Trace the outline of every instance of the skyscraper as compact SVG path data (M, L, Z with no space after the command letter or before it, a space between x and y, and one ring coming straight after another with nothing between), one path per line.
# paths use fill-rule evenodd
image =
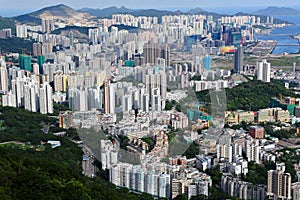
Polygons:
M159 44L151 44L149 45L144 45L143 49L144 55L145 63L153 64L155 63L155 59L159 57L161 57L161 51L158 45Z
M38 42L37 43L33 43L33 56L37 56L42 54L42 44Z
M8 91L8 79L7 70L5 66L1 66L3 67L0 67L0 73L1 87L1 91Z
M16 36L20 38L26 38L27 36L27 29L26 25L16 25Z
M243 48L244 47L240 46L236 48L234 55L234 72L237 73L241 73L239 72L243 71L243 61L244 57L243 52Z
M203 59L203 65L205 70L210 70L211 66L211 57L208 55L206 55Z
M37 63L39 66L39 73L42 74L43 74L43 65L45 62L45 56L39 55L37 57Z
M105 114L109 114L110 112L110 95L109 82L105 82L104 85L104 110Z
M42 84L39 91L40 92L39 97L40 113L42 114L53 113L53 108L52 91L52 87L46 82Z
M169 45L165 44L167 45L165 45L161 48L161 52L160 55L161 53L161 58L165 59L165 64L166 66L170 66L170 49Z
M260 80L264 82L270 82L271 66L272 65L265 60L261 61L263 62L257 62L257 80Z
M49 19L42 19L42 32L50 33L51 32L54 30L54 24L53 20Z
M267 196L268 196L273 199L280 199L285 200L292 199L291 196L291 175L288 173L284 173L284 171L282 170L277 170L279 169L275 170L269 170L268 173L268 177Z
M20 68L25 70L28 71L32 72L31 60L31 56L21 55L20 53L19 58L19 66Z

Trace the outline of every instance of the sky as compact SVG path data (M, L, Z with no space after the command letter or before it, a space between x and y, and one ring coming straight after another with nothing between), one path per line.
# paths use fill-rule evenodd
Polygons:
M211 11L230 14L237 11L254 11L260 8L264 8L268 6L273 6L288 7L297 8L300 10L300 0L150 0L152 1L146 0L25 0L26 3L20 0L0 0L0 16L12 16L26 13L38 10L44 7L63 3L75 9L78 9L86 7L93 8L103 8L111 6L115 6L119 7L123 5L126 7L139 9L144 8L166 9L173 10L180 10L185 11L191 8L201 7L206 10Z

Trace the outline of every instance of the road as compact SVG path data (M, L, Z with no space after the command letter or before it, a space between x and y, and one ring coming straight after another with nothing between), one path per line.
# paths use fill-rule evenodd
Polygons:
M95 158L92 153L90 149L84 145L82 145L82 150L84 153L83 159L82 160L82 164L83 174L89 177L94 177L97 170L96 166L94 164Z

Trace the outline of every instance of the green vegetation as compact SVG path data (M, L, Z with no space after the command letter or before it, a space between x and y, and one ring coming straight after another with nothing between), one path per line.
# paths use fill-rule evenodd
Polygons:
M294 62L295 64L296 62L297 67L298 66L300 65L300 61L299 57L293 57L281 56L283 57L273 58L268 59L268 62L270 62L272 66L291 66L291 70Z
M60 111L64 111L71 110L68 106L69 105L65 104L54 103L53 105L54 113L50 115L58 116Z
M285 96L297 97L292 91L285 88L283 81L277 80L272 80L271 83L266 83L256 80L245 82L235 87L226 89L227 105L227 110L251 110L256 111L260 109L267 108L269 107L271 97L279 97L280 93ZM208 102L210 101L209 92L208 90L204 90L206 91L196 92L197 97L199 101Z
M13 21L9 19L0 17L0 30L3 29L11 28L10 29L12 30L12 34L15 34L16 30L16 27Z
M222 173L220 172L220 168L221 167L217 166L216 167L208 169L206 169L205 173L211 176L212 181L213 185L210 189L209 187L209 198L207 199L237 199L235 198L230 196L225 193L219 189L221 181ZM202 199L200 198L195 198L198 199Z
M234 61L233 56L223 56L225 57L220 57L212 59L211 67L214 68L217 66L218 68L222 69L229 70L233 69L234 63Z
M242 175L241 178L244 181L249 182L255 184L267 184L267 171L276 168L276 166L274 162L265 162L264 165L260 165L253 162L254 161L249 161L251 162L248 162L248 169L249 171L247 175L245 176Z
M178 134L178 129L174 130L174 128L170 125L168 125L168 131L166 133L168 137L168 142L169 142L175 137L176 137L177 132Z
M175 109L179 112L181 112L181 107L179 103L174 100L171 101L171 102L167 100L166 102L165 109L166 110L172 110L175 106Z
M191 80L200 81L201 81L201 75L194 75L191 79Z
M128 147L129 142L129 138L127 136L119 135L118 136L120 140L120 148L125 149L126 149L127 145Z
M111 31L111 27L117 27L119 31L120 30L126 30L130 32L133 31L141 30L141 28L127 25L122 24L120 25L115 24L111 26L107 29L110 31Z
M185 152L183 155L184 157L185 155L188 159L193 158L197 155L199 155L199 148L198 146L194 141Z
M36 17L37 16L33 16L29 14L23 14L25 15L21 15L13 18L12 19L17 21L21 23L21 24L25 24L26 22L26 24L35 25L40 25L41 23L41 19Z
M220 172L220 168L221 167L217 166L216 167L208 169L206 169L205 173L211 176L212 181L213 185L219 185L221 182L222 173Z
M296 130L292 128L290 129L284 129L273 131L272 124L273 123L268 123L264 124L260 124L265 128L265 132L272 137L276 137L277 138L280 140L284 138L289 139L287 138L295 137L295 134Z
M42 129L48 127L56 122L56 118L50 118L44 115L37 113L32 113L28 111L21 109L14 108L8 107L2 107L0 110L1 114L0 116L0 120L4 120L3 126L7 129L0 131L0 142L12 141L29 142L33 144L40 144L42 137L46 140L55 138L51 135L47 135L43 133Z
M131 82L134 86L138 86L139 82L138 81L134 79L134 77L129 76L125 78L123 78L118 82Z
M145 142L149 145L149 149L147 150L147 154L149 152L154 148L155 144L154 140L150 137L145 137L140 139L143 139L141 140Z
M175 108L177 110L175 111L181 112L182 110L181 109L181 105L179 104L177 104Z
M0 142L16 140L5 145L0 145L0 167L0 199L42 199L101 199L106 200L131 199L135 200L144 199L153 199L148 195L137 195L124 188L119 189L114 185L106 181L107 176L107 172L100 171L98 177L92 179L85 177L82 173L81 163L83 152L78 146L65 137L60 137L49 134L45 134L41 129L47 125L51 125L50 132L60 130L52 127L55 123L54 119L38 113L32 113L21 109L6 107L2 107L1 110L0 118L5 121L3 125L7 128L0 132ZM43 145L42 151L38 148L32 148L29 146L34 146L41 145L41 141L51 140L60 140L62 146L53 149L47 144ZM76 133L75 129L70 129L66 136L72 138Z
M7 53L11 52L18 53L24 53L31 54L29 53L33 52L33 42L29 40L24 40L20 38L14 37L10 38L4 39L0 39L0 49L2 53L7 52Z
M88 35L88 30L91 28L95 28L93 27L87 27L71 26L65 26L67 27L57 29L51 32L51 34L60 34L64 31L77 31L82 34Z
M224 128L230 128L236 130L238 130L242 128L242 129L247 130L248 130L248 128L254 124L250 123L246 123L245 121L240 122L242 123L231 125L230 127L230 125L226 123L224 126Z
M280 123L266 122L268 123L260 123L261 126L264 127L266 133L272 137L275 137L281 140L281 139L285 138L289 139L287 138L298 137L294 135L296 131L294 127L292 127L289 129L283 129L274 131L273 128L273 126L281 126ZM248 131L249 127L253 125L253 123L247 123L243 121L241 123L232 125L231 126L226 123L224 126L224 128L230 128L236 130L243 129L247 131ZM295 126L297 126L296 124Z
M300 159L300 155L297 154L296 149L286 148L280 151L284 154L277 160L280 162L284 162L286 167L285 172L287 172L291 174L292 178L292 182L296 182L297 180L296 171L294 167L294 164L298 164Z
M280 68L281 67L286 67L281 69L291 71L292 69L293 63L296 63L296 66L299 66L300 64L300 58L299 56L295 56L291 57L292 56L288 56L282 55L284 56L276 57L269 57L265 58L270 64L271 62L271 66L275 66ZM244 64L252 65L256 65L257 62L261 62L264 58L250 57L246 57L244 61L246 63Z
M172 110L172 109L174 105L172 104L173 103L167 100L165 106L165 110Z

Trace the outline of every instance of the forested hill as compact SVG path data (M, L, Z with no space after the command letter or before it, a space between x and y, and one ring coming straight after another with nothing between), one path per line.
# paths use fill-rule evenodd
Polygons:
M296 97L296 96L292 91L285 88L284 85L284 81L274 80L270 83L266 83L256 80L245 82L234 87L226 89L227 105L227 110L249 110L256 111L260 109L267 108L270 106L270 99L273 97L279 97L281 93L283 96L287 96ZM209 91L205 90L206 91L197 92L196 94L199 101L206 102L210 102L210 96L208 95Z
M128 189L118 189L113 185L100 176L93 179L84 176L81 169L82 151L77 145L69 140L76 138L76 131L72 130L67 131L66 137L58 137L51 134L52 130L61 131L56 127L54 127L56 119L45 116L37 113L32 113L18 108L0 108L0 117L1 121L0 140L0 200L21 199L37 199L41 200L46 199L79 199L83 200L88 199L106 200L141 199L153 199L148 194L138 195L129 192ZM52 149L50 145L44 144L48 140L59 140L62 146ZM43 131L45 127L51 126L47 135ZM103 174L103 177L107 177L103 170L99 175Z

